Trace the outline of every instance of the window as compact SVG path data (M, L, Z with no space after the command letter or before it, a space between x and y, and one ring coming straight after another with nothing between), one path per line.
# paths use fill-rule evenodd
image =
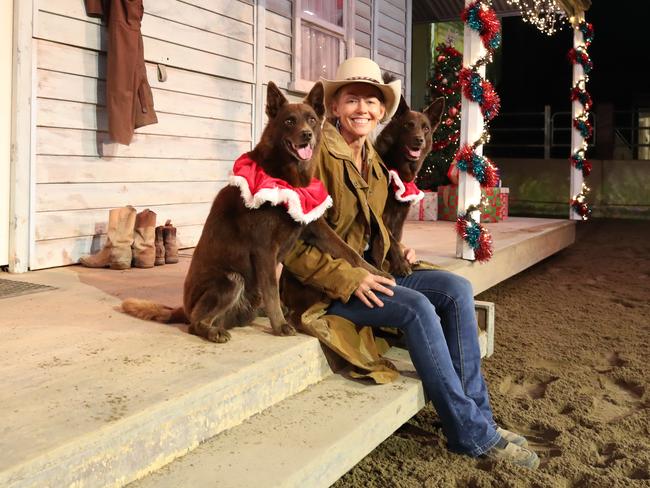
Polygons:
M294 30L295 34L294 45L293 84L292 88L298 91L308 91L311 87L320 77L333 78L337 67L350 51L348 44L352 36L348 35L349 23L354 16L348 9L352 4L354 0L294 0Z

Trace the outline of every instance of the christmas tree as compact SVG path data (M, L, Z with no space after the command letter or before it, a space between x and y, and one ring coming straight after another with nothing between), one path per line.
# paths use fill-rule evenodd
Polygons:
M433 143L432 150L424 162L417 181L419 188L435 191L439 185L448 185L447 172L459 145L461 94L458 76L462 66L462 54L449 43L439 43L436 49L436 57L432 75L428 83L429 89L427 103L441 96L445 98L445 109L440 126L433 135Z

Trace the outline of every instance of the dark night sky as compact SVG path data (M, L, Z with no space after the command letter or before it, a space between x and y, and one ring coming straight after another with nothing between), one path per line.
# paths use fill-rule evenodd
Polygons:
M650 72L650 1L646 0L593 0L591 9L587 12L586 19L594 25L595 38L589 50L594 67L587 87L595 103L607 101L613 102L618 110L641 106L650 106L650 83L647 75L641 76L640 71ZM519 18L512 17L502 19L503 41L501 69L495 80L497 90L502 98L502 112L541 111L545 104L550 104L554 110L568 110L570 106L569 95L571 84L571 65L565 56L572 45L572 31L566 26L550 38Z

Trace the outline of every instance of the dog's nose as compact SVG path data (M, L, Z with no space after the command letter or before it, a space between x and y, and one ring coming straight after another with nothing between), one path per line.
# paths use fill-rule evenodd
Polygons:
M303 140L307 142L311 140L313 134L312 131L308 130L303 130L301 133Z
M424 138L422 137L417 137L415 140L416 144L421 146L424 142Z

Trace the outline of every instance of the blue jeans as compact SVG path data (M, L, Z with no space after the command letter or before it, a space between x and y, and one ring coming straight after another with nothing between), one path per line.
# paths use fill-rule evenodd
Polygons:
M383 301L384 307L369 308L354 296L346 304L336 300L328 309L328 314L341 316L358 325L391 326L404 331L410 355L428 398L432 401L439 416L448 442L449 449L476 457L484 453L500 440L492 414L485 382L480 369L480 355L472 287L470 282L463 277L441 270L423 270L414 272L409 277L398 277L392 298L378 292L377 296Z

